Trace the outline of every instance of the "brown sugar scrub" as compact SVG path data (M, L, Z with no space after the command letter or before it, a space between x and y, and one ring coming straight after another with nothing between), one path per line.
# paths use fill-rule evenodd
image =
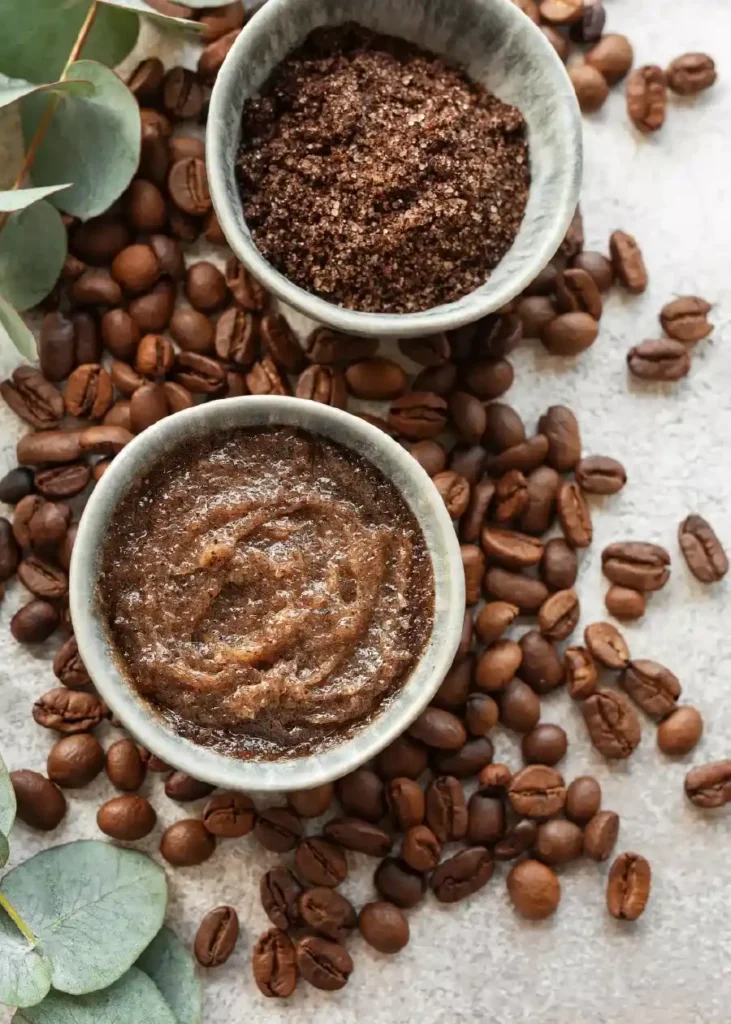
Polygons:
M122 672L134 688L184 736L235 757L268 760L306 754L347 738L370 721L403 684L426 646L433 625L434 583L431 561L418 522L393 484L373 464L338 444L288 427L238 429L186 444L134 485L115 511L101 559L98 593L101 613Z
M317 29L276 68L261 92L244 103L237 168L244 214L258 249L277 270L301 287L339 305L358 311L400 313L421 311L459 299L482 285L513 243L524 216L530 181L525 121L517 108L504 103L440 58L401 39L376 34L354 23L335 28Z

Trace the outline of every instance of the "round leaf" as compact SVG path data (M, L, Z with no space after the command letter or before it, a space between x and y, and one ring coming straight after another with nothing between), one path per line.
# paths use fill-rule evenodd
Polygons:
M6 865L9 858L9 845L7 837L0 831L0 867L4 867Z
M24 210L11 214L0 234L0 295L22 311L34 306L50 293L60 274L67 254L67 235L58 210L47 201L40 201Z
M0 832L7 836L14 822L16 811L16 799L14 790L10 780L9 774L1 756L0 757ZM2 321L3 312L0 307L0 324ZM26 327L26 332L30 334Z
M137 961L137 966L153 980L174 1012L179 1024L200 1024L202 1017L202 988L196 972L195 963L192 957L171 929L164 926L152 942Z
M88 97L64 96L60 101L34 159L32 174L34 185L49 185L71 180L75 185L54 198L55 205L66 212L84 219L103 213L127 188L139 165L141 137L140 114L137 102L127 87L113 71L94 61L82 60L71 65L67 73L68 78L91 81L95 88L94 94ZM32 139L44 115L49 99L32 93L23 100L21 108L26 145Z
M41 92L49 93L53 95L62 95L66 93L77 95L90 95L95 91L92 83L80 80L52 82L42 85L36 85L22 80L10 79L0 74L0 108L5 107L32 93Z
M0 890L17 909L37 938L37 947L52 963L52 984L59 990L76 994L91 992L110 985L126 971L149 944L162 925L167 899L167 887L164 871L144 854L94 841L79 841L41 852L13 870L1 881Z
M0 1002L23 1007L31 1006L41 1001L49 990L51 983L51 963L33 947L19 930L2 907L0 907Z
M5 74L38 83L51 82L59 78L90 7L91 0L33 0L26 2L19 0L5 0L0 5L2 16L2 31L0 35L0 66ZM132 11L100 4L91 30L83 48L84 57L114 67L122 61L135 45L139 29L139 17Z
M37 356L37 347L35 338L18 313L9 302L0 296L0 356L5 349L13 347L28 361L34 361ZM13 811L13 815L15 808L15 797L14 792L10 786ZM0 793L3 793L2 774L4 767L0 772ZM0 363L7 361L0 358ZM2 796L0 796L0 803L2 803Z
M0 212L15 212L23 209L57 192L70 188L71 184L56 185L0 191Z
M54 990L39 1004L29 1009L18 1011L13 1018L14 1024L177 1024L174 1015L157 988L144 973L132 967L125 975L107 989L76 998Z
M145 15L149 19L165 28L177 29L197 35L203 31L203 26L196 21L164 14L152 8L143 0L104 0L109 4ZM220 0L224 3L230 0Z

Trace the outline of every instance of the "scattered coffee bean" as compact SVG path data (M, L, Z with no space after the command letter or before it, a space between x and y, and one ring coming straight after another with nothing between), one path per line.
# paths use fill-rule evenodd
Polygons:
M575 474L576 480L582 491L595 494L615 494L625 485L627 477L623 466L616 460L601 456L591 456L580 460L575 467Z
M498 692L504 689L517 673L522 659L522 652L519 644L511 640L498 640L491 644L483 653L478 660L475 678L476 685L482 690L489 692Z
M79 655L76 638L72 635L62 645L57 652L53 662L53 671L63 686L73 690L86 688L91 682L89 675Z
M294 875L286 868L277 866L264 873L260 880L260 897L264 911L275 926L285 931L300 924L300 914L299 903L302 887Z
M555 592L545 601L539 610L538 615L539 630L548 640L559 641L566 639L573 631L577 625L580 614L580 606L578 596L572 588Z
M688 53L674 59L669 65L665 72L665 77L668 87L676 93L683 96L694 95L710 87L715 83L717 76L714 60L709 56L702 53Z
M728 571L729 565L727 556L711 525L699 515L690 515L680 525L678 533L680 547L689 568L699 582L711 583L720 581Z
M134 792L138 790L144 781L147 770L147 753L132 740L127 738L118 741L111 745L106 754L106 772L111 782L116 788L125 792Z
M181 771L175 771L167 779L165 785L165 793L168 798L180 802L191 802L206 797L213 791L214 786L196 779Z
M180 867L197 866L210 858L215 850L216 841L214 836L206 829L202 821L195 819L182 819L169 826L165 831L161 840L160 851L164 859L173 866ZM116 800L137 800L142 798L126 796Z
M627 354L627 362L630 372L640 379L652 381L676 381L686 376L690 370L690 356L684 343L669 338L647 340L629 350Z
M70 690L64 687L58 687L48 691L35 701L33 708L33 718L39 725L68 735L83 732L87 732L99 725L103 720L109 717L109 711L105 703L95 695L86 692Z
M517 674L522 681L526 683L537 693L549 693L564 682L564 671L561 659L554 645L539 631L531 630L522 636L519 643L521 649L522 659Z
M296 944L296 960L299 973L313 987L328 991L335 991L344 987L353 969L353 961L347 951L339 944L317 936L306 936Z
M426 791L425 815L426 823L437 838L442 843L463 839L466 835L468 820L467 804L462 787L457 778L450 776L444 776L433 779Z
M169 323L174 309L176 290L172 282L165 280L160 280L150 292L134 299L128 305L129 316L135 321L140 333L157 332L164 330Z
M602 107L609 94L609 86L604 76L599 70L589 63L573 65L569 70L569 77L574 88L579 106L583 113L594 113Z
M584 633L585 643L594 658L607 668L621 670L627 667L630 659L628 646L620 633L611 623L599 622L588 625Z
M76 735L64 736L55 743L48 755L47 764L48 778L57 785L63 788L75 789L82 788L93 780L101 771L104 766L105 758L103 749L97 740L87 732Z
M548 589L543 582L517 572L512 572L499 567L490 567L485 574L484 586L486 593L489 597L516 605L524 613L536 612L549 595Z
M495 500L493 518L500 523L508 523L520 517L526 508L529 502L528 482L524 474L517 468L504 473L493 487ZM541 470L534 470L533 476ZM485 515L488 510L485 506ZM531 529L530 533L536 532Z
M547 724L540 724L530 732L524 735L522 739L521 748L524 761L528 764L537 764L554 766L565 756L568 745L566 733L559 725Z
M387 954L395 954L405 947L409 940L409 926L407 918L399 908L392 903L385 901L374 901L363 906L358 917L358 924L360 932L366 942L378 951Z
M578 423L573 412L564 406L551 406L539 420L538 429L548 439L548 453L546 457L546 463L560 473L570 472L577 464L581 456L581 441Z
M16 415L40 430L48 430L57 426L64 414L64 400L59 390L42 375L39 371L27 366L20 366L13 373L11 379L0 383L0 395Z
M567 790L566 803L564 808L566 817L571 821L583 826L587 824L599 811L601 803L601 787L597 780L590 776L580 776L573 780Z
M617 278L631 293L638 294L646 290L648 282L648 277L641 250L635 238L631 235L623 231L614 231L610 237L610 253L612 262Z
M561 891L558 877L548 866L534 859L526 859L514 866L508 875L507 882L508 894L516 910L530 920L542 920L552 915L556 910L560 901Z
M326 822L323 829L324 835L330 840L337 843L346 848L372 856L383 857L390 852L392 845L392 838L389 832L374 823L351 817L335 817ZM327 884L322 881L318 884Z
M443 447L437 442L433 440L427 439L428 440L419 441L409 447L409 452L429 475L433 477L444 469L446 464L446 453Z
M676 756L687 754L696 746L702 736L704 727L702 717L695 707L689 706L682 706L675 710L658 725L657 743L660 750L666 754Z
M578 562L575 550L571 547L561 538L552 538L545 546L540 566L540 572L542 580L551 591L558 592L570 590L576 581L578 570Z
M445 334L437 334L429 336L414 338L400 339L398 345L403 355L422 366L429 367L440 366L449 360L451 353L450 342Z
M583 835L582 830L577 824L561 819L556 819L544 823L539 826L534 850L537 857L543 862L554 867L563 865L581 856L583 845Z
M97 814L97 823L100 830L110 837L120 841L136 841L147 836L155 826L157 818L156 813L149 801L141 796L128 794L110 800L101 806ZM168 830L163 837L162 855L171 863L180 865L201 863L201 860L174 860L175 856L182 856L179 838L176 846L176 834L169 835L177 826L199 824L195 822L179 822Z
M646 65L633 71L627 81L626 91L627 111L630 119L637 129L644 133L651 133L661 128L664 123L667 103L667 92L664 71L656 65Z
M555 768L538 764L534 764L522 769L513 776L508 791L508 798L513 809L520 816L538 819L550 818L562 810L566 799L566 789L563 778Z
M480 548L473 544L462 544L460 548L465 578L465 599L467 605L474 605L480 600L485 566L485 557Z
M40 643L47 639L56 629L60 622L59 612L55 606L46 601L36 598L20 608L12 617L10 623L10 631L14 638L20 643Z
M500 722L506 727L520 733L530 732L537 724L541 713L539 697L526 683L519 679L513 679L503 691L500 696Z
M622 688L648 715L660 719L664 718L675 710L677 700L681 693L681 684L675 675L668 669L656 662L648 659L637 659L631 661L621 676L619 682Z
M363 359L374 357L378 347L378 340L370 338L360 338L338 332L326 327L317 327L304 341L304 349L311 362L323 364L333 364L353 362Z
M23 499L16 505L13 520L13 533L18 544L22 547L50 553L55 551L67 532L71 512L68 505L50 503L34 493Z
M130 227L141 233L148 233L159 232L164 228L167 217L165 200L161 191L152 181L137 178L132 181L123 198L124 211ZM110 300L108 304L118 304L119 299ZM86 301L100 301L92 299Z
M712 809L720 807L731 801L731 760L724 760L694 767L687 773L685 781L685 790L688 797L696 806L706 809Z
M713 325L707 320L707 316L712 306L702 298L695 296L682 296L668 303L660 311L660 321L666 333L669 337L687 344L696 343L709 335L713 329Z
M651 866L644 857L635 853L622 853L614 860L608 876L606 897L608 910L612 916L619 919L633 921L638 919L644 911L649 897L651 884Z
M448 709L459 709L465 705L473 679L475 663L475 654L468 653L460 658L456 659L451 668L433 699L434 705Z
M594 660L589 651L582 647L569 647L564 653L564 667L569 694L574 700L583 700L595 692L598 674Z
M460 851L440 864L431 876L430 884L435 897L440 903L454 903L478 891L490 880L494 869L494 861L489 851L481 847L474 847Z
M608 859L616 843L619 832L620 824L619 816L614 811L598 810L586 824L584 831L584 851L585 855L596 861L604 861Z
M547 466L541 466L529 474L526 487L527 497L524 508L520 512L519 527L525 532L532 534L543 534L549 529L554 519L557 493L561 484L561 479L555 470Z
M379 775L369 769L361 768L345 776L336 783L336 794L341 805L348 814L375 823L379 821L385 813L384 792L384 785Z
M588 547L591 543L593 535L593 529L589 507L579 486L572 482L564 482L559 489L557 497L557 513L566 541L574 548L581 548Z
M519 414L510 406L497 402L492 402L486 406L487 422L483 442L488 451L495 454L499 454L526 441L526 433L524 424Z
M310 818L318 817L326 812L330 806L334 792L334 787L332 783L326 783L309 789L292 792L288 793L288 801L293 810L301 817Z
M628 39L624 35L616 34L604 34L585 56L586 62L600 71L604 76L610 85L615 83L623 78L631 68L634 56L632 47Z
M544 435L539 434L505 450L498 455L488 455L487 462L488 472L493 476L500 476L510 470L518 470L525 474L532 472L544 462L548 449L548 442Z
M202 813L202 819L207 830L212 834L220 837L231 838L240 837L248 834L254 827L256 819L256 811L253 803L250 798L243 794L234 792L221 792L213 795L206 804Z
M298 816L288 808L278 807L271 807L260 810L254 829L254 834L263 847L268 850L279 853L287 852L295 848L303 836L304 830L302 823Z
M15 505L23 498L32 493L34 476L29 470L21 467L17 467L6 474L0 481L0 502Z
M298 379L295 391L297 397L315 401L338 408L345 408L347 401L347 392L344 378L338 370L328 366L311 365L305 369Z
M641 618L644 614L646 609L646 598L642 592L628 588L612 585L608 590L605 596L605 604L608 611L617 618L624 620L633 620Z
M406 864L394 858L386 858L381 862L374 875L374 884L379 893L386 899L402 909L407 909L416 905L424 896L426 885L423 875L412 869Z
M64 571L34 555L31 555L21 561L17 568L18 577L25 587L34 595L45 600L60 600L68 593L68 577Z
M239 918L234 908L226 905L214 908L206 914L199 925L194 942L194 953L201 966L209 968L219 966L226 962L234 951L239 937Z
M575 256L572 261L572 267L583 270L591 276L600 292L605 292L611 287L614 281L614 269L610 260L600 252L582 251Z
M491 601L483 605L475 619L474 628L482 642L489 645L498 640L519 614L520 610L517 605L504 601Z
M481 542L483 550L491 563L495 562L510 569L518 569L527 568L539 563L543 554L543 543L533 536L514 531L485 526L481 534Z
M252 965L255 982L264 996L278 998L288 998L295 989L298 974L297 961L293 943L286 933L277 928L273 928L259 937L252 951Z
M48 500L58 500L73 497L82 492L89 482L91 475L89 467L83 463L70 463L64 466L53 466L36 472L34 479L35 490Z
M548 295L533 295L522 298L518 303L517 312L522 324L523 333L526 338L540 338L543 330L557 315L557 310L553 298Z
M394 400L389 407L388 422L398 433L410 439L417 440L435 437L445 428L447 417L447 402L440 396L426 392L422 393L413 392Z
M330 888L316 887L305 891L299 899L299 914L305 925L318 934L336 942L343 942L348 934L357 924L355 911L351 903L339 893Z
M395 740L376 757L374 764L376 771L385 782L393 778L403 776L416 779L420 776L427 766L428 757L426 748L421 744L405 734Z
M505 831L505 809L504 802L501 796L494 796L487 793L478 791L471 795L468 806L468 825L466 837L469 845L486 845L491 846L503 836Z
M602 572L613 583L643 592L660 590L670 577L670 556L666 550L658 545L648 543L627 541L613 543L602 551Z
M622 759L630 756L639 743L641 736L641 726L636 713L622 693L605 689L598 689L584 701L581 707L593 745L608 759Z
M511 827L504 837L495 844L493 851L496 861L507 861L512 860L532 849L535 843L538 827L537 823L530 819L526 818L518 821Z
M478 693L471 693L468 698L464 709L465 723L469 732L473 736L485 736L497 725L499 718L499 708L495 700L486 694Z
M395 778L388 783L385 790L386 803L392 820L396 829L401 832L405 832L414 826L422 824L425 814L425 795L418 783L408 778Z
M401 850L401 858L410 868L420 873L425 873L433 870L439 862L441 851L441 843L432 830L424 824L410 827L405 834Z
M67 807L65 796L55 784L35 771L24 770L10 772L9 778L14 791L17 804L17 817L29 827L43 831L52 831L58 826L65 815Z
M334 888L347 878L348 869L346 857L341 848L334 843L322 838L315 836L304 839L299 843L295 856L295 868L299 877L308 885Z
M545 324L541 333L540 339L546 349L553 355L574 356L587 349L594 343L598 334L598 323L589 313L576 311L562 314Z
M16 449L17 461L24 465L40 465L52 463L64 463L76 460L81 456L82 450L80 441L83 431L73 430L43 430L38 433L26 435L19 440Z

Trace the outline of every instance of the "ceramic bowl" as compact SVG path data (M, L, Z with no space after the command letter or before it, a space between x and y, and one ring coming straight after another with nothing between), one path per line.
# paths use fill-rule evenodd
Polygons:
M241 791L274 792L308 788L338 778L366 762L403 732L430 701L451 665L461 634L465 603L463 570L457 538L443 501L426 473L401 445L374 426L345 412L310 401L285 397L263 396L224 399L200 405L164 419L135 438L115 459L96 487L80 521L70 569L70 609L79 652L100 695L138 741L169 764L213 785ZM99 609L96 590L100 557L114 510L133 483L184 441L235 427L290 424L340 443L374 463L398 488L420 524L432 561L435 585L434 627L426 649L401 690L369 724L351 738L318 754L272 762L238 760L183 738L135 692L120 673Z
M581 120L574 92L565 69L549 42L533 22L510 0L268 0L243 28L220 70L212 94L207 125L206 159L211 194L220 225L233 251L254 276L278 298L317 321L349 334L403 337L433 334L468 324L496 310L520 293L556 253L577 205L581 174ZM503 100L518 106L527 122L532 184L524 220L514 243L485 284L459 300L414 314L376 314L346 310L299 287L274 269L258 251L245 222L235 176L235 160L239 142L241 110L246 99L259 90L274 69L315 27L341 24L353 20L379 32L401 36L464 67L470 77Z

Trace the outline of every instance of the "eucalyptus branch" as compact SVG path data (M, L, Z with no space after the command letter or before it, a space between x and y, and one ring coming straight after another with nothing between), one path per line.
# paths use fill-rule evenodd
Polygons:
M16 926L28 941L30 945L35 946L36 942L36 937L21 916L6 897L0 893L0 905L6 912Z

